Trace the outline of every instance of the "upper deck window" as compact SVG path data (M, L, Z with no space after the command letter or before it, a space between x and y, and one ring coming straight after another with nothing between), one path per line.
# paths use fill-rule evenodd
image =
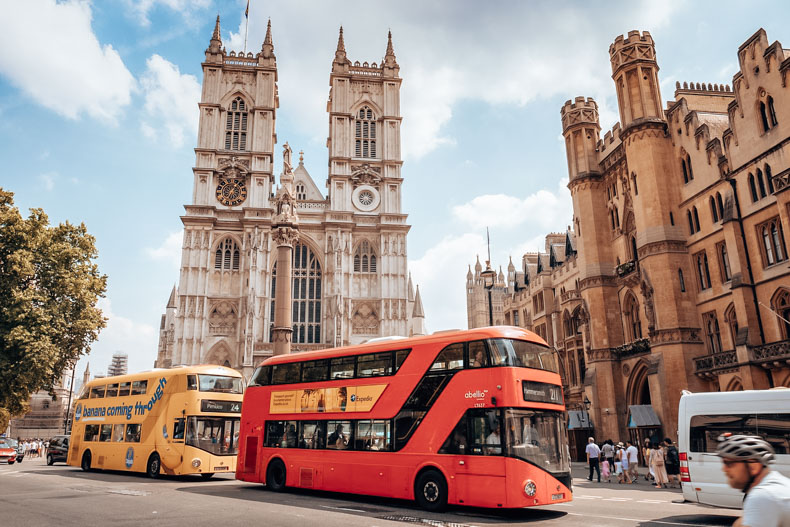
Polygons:
M106 386L104 385L100 385L102 386L96 386L92 387L90 393L90 397L91 399L98 398L104 398Z
M212 375L198 374L199 390L203 392L215 392L239 394L243 393L243 390L241 378L236 377Z
M546 370L558 373L557 363L553 352L550 348L536 343L525 341L509 339L491 339L489 341L493 365L501 365L532 368Z

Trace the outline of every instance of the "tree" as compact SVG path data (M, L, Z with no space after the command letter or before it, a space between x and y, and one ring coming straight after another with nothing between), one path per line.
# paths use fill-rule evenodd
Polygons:
M31 209L29 218L24 219L14 205L13 194L0 188L0 421L27 411L30 395L42 389L51 390L66 369L75 365L80 356L88 352L107 322L97 305L98 299L104 296L107 276L100 274L94 261L97 256L94 237L89 234L84 224L74 225L68 222L52 227L42 209Z

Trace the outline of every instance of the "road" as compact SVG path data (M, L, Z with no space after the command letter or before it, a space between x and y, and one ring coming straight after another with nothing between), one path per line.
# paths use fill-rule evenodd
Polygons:
M644 482L635 485L599 484L585 481L578 466L574 471L574 502L546 507L506 511L455 507L442 514L426 513L409 502L331 493L295 490L279 494L267 491L263 486L236 481L231 475L218 476L208 482L196 477L165 477L153 481L144 476L113 472L83 472L78 468L60 464L46 466L43 459L25 459L22 464L0 465L0 516L3 527L108 525L117 526L164 525L171 526L218 526L246 524L291 527L303 527L314 522L322 527L384 526L480 527L498 524L517 525L574 526L728 526L735 520L738 511L720 510L679 502L683 498L678 490L658 490Z

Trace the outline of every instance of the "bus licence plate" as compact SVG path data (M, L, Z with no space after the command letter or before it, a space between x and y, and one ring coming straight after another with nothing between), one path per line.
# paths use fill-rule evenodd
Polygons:
M213 469L216 471L220 471L227 470L230 468L226 466L217 466Z
M564 498L564 493L560 493L558 494L552 494L551 499L554 500L559 500Z

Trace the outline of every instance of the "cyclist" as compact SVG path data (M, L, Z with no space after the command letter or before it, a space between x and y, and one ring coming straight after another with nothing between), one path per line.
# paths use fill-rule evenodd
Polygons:
M723 463L722 469L732 487L744 491L743 517L734 523L734 527L790 527L790 480L777 472L770 469L768 465L774 460L774 450L770 444L758 436L724 434L720 436L717 452Z

